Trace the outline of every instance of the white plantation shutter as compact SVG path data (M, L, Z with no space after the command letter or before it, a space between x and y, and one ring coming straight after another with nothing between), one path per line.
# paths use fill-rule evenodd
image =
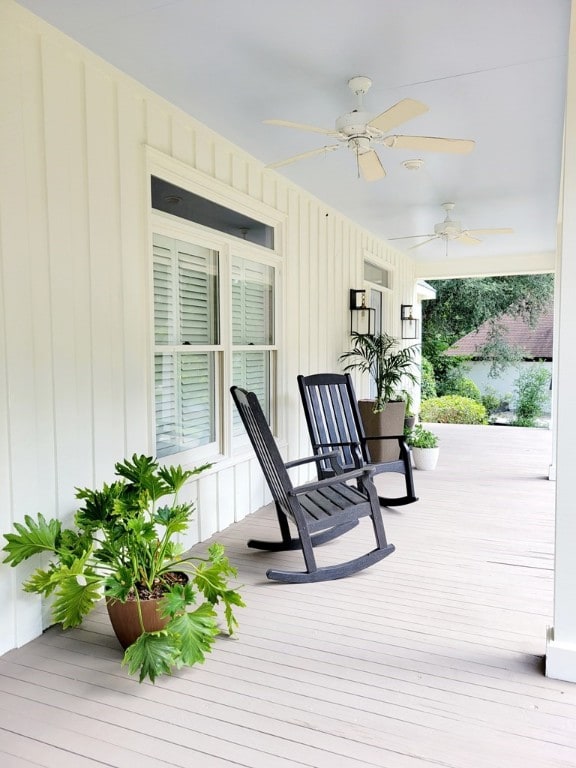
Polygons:
M256 393L269 421L270 415L270 395L271 351L267 349L256 349L260 347L269 347L274 341L273 305L274 287L274 271L272 267L246 259L234 257L232 261L232 323L233 343L235 347L250 346L250 350L234 350L232 358L232 373L233 383ZM245 433L237 413L233 414L233 435L238 438Z
M268 266L244 259L234 258L232 262L232 284L233 304L232 309L233 331L233 343L239 345L243 344L268 345L273 344L273 269Z
M185 252L181 247L178 252L179 327L180 339L179 343L198 344L212 344L217 343L216 332L216 295L213 271L213 252L205 249L198 253Z
M159 245L155 241L154 246L153 273L154 281L154 310L155 344L168 344L172 342L174 331L174 308L172 268L172 255L170 249Z
M155 365L156 453L161 457L213 443L216 439L216 389L215 352L196 348L218 343L217 302L217 254L212 250L171 238L155 234L153 239L154 257L154 313L156 348ZM171 347L163 351L162 346Z

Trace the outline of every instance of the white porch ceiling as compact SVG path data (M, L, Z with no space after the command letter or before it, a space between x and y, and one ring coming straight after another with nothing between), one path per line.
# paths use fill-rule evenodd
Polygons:
M263 124L262 120L273 117L332 129L336 118L356 105L346 81L354 75L368 75L374 82L365 99L365 108L375 116L407 96L425 103L430 111L394 129L392 133L474 139L477 147L468 156L376 148L388 175L378 182L358 179L354 154L346 149L306 159L276 170L381 238L429 233L444 217L441 203L456 202L453 215L466 229L512 227L515 234L486 236L480 245L469 246L453 241L448 244L449 260L519 256L554 251L560 171L570 0L360 0L356 3L328 0L97 0L19 0L27 8L266 164L334 142L323 135ZM435 241L409 252L424 265L446 259L445 243ZM420 171L405 170L403 161L416 158L425 160ZM394 245L406 250L418 240L399 240Z

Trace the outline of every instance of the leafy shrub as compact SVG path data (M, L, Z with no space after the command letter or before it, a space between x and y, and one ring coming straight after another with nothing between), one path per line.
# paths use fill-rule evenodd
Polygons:
M457 395L447 395L430 399L422 402L420 413L422 421L438 423L481 424L487 424L487 415L485 407L475 400Z
M436 387L438 396L450 394L457 394L456 389L460 380L464 378L469 368L469 359L465 357L451 357L445 356L444 360L449 361L449 365L443 365L440 369L435 365L434 369L436 380Z
M434 368L431 362L426 358L422 357L421 362L421 397L423 400L433 398L437 396L436 383Z
M512 424L516 426L534 427L536 420L542 413L543 408L547 400L547 391L550 381L549 371L539 366L532 366L521 373L514 385L515 391L514 404L515 418Z
M480 402L482 401L481 393L474 381L461 375L461 377L457 379L453 382L452 390L446 394L451 394L458 395Z
M501 396L493 387L487 387L482 396L482 403L485 407L489 417L490 417L496 413L509 410L511 395L507 394Z

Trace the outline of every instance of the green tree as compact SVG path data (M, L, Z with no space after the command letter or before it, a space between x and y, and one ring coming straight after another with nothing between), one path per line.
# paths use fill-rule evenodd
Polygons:
M462 358L443 357L442 353L458 339L489 321L491 326L484 355L493 361L492 372L494 376L517 359L517 354L504 340L501 318L507 314L524 318L533 325L552 298L554 286L553 274L496 277L457 279L430 281L430 285L437 291L436 300L423 302L423 337L422 354L433 363L439 391L442 391L442 382L452 369L462 365Z

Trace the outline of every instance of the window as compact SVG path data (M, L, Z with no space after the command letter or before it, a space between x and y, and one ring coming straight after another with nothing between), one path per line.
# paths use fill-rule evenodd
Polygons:
M155 367L156 454L161 457L216 443L217 422L215 404L217 373L218 368L216 347L219 341L217 296L218 292L218 253L213 250L155 233L153 240L154 284Z
M374 264L368 261L364 261L364 280L370 282L385 288L391 288L391 276L390 271L383 267Z
M272 267L239 257L232 257L232 332L233 354L233 383L256 393L262 405L269 422L270 420L270 393L272 369L272 346L274 342L274 271ZM244 430L239 417L235 411L233 435L235 439L244 436Z
M276 350L275 341L275 315L276 267L262 260L257 248L250 244L238 245L219 236L215 238L189 230L189 239L177 238L157 231L153 235L153 275L154 297L156 456L163 457L192 451L191 459L226 453L247 442L244 429L228 395L232 383L256 392L269 421L271 421Z

